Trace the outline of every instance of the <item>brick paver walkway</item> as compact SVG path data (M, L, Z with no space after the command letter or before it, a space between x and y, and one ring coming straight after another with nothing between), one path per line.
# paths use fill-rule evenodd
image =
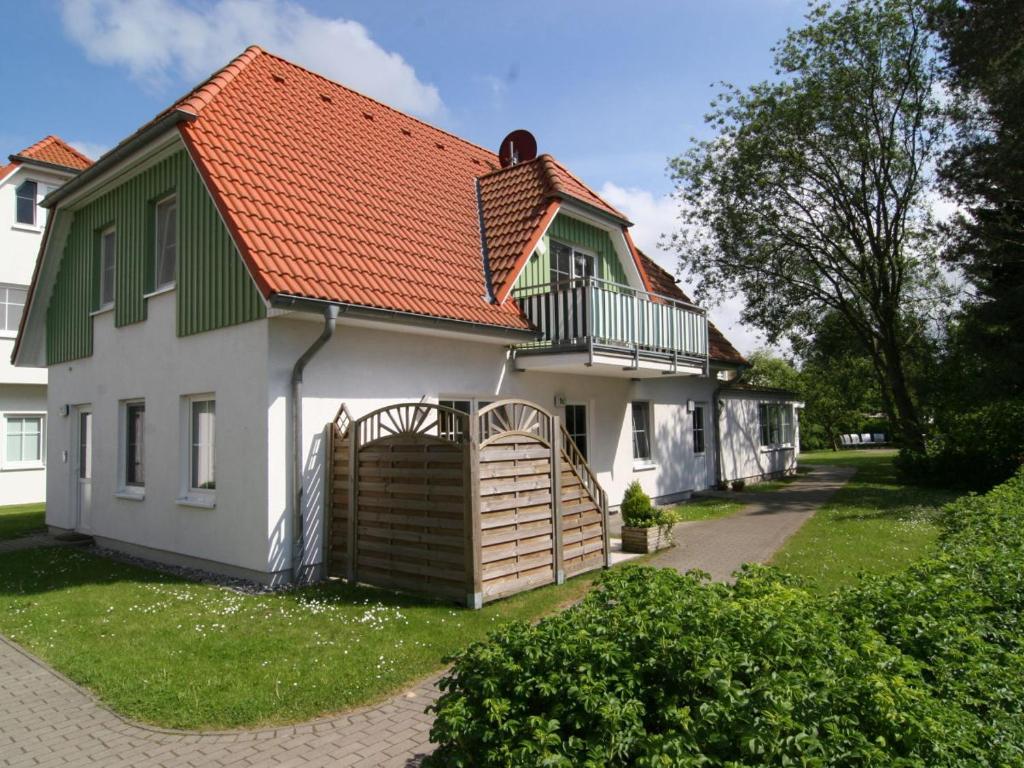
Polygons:
M331 766L416 766L431 749L428 737L431 719L423 710L438 697L435 678L378 705L302 724L261 730L214 733L181 732L148 727L119 718L85 691L18 646L0 636L0 766L102 766L106 768L201 768L271 766L277 768ZM783 492L743 495L750 502L738 515L718 520L681 524L676 531L678 546L653 558L653 564L681 569L700 568L723 580L745 561L763 562L850 477L851 471L818 468ZM25 538L18 549L31 545Z
M262 730L215 733L182 732L146 727L124 720L97 702L91 695L9 641L0 636L0 765L7 767L100 766L104 768L204 768L266 766L278 768L416 766L431 749L428 736L431 719L423 709L438 696L433 679L380 705L302 724Z

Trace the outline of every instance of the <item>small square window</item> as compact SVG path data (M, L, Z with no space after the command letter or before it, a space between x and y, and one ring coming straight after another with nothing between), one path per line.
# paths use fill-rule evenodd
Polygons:
M44 417L40 415L10 415L5 418L5 445L4 462L6 467L39 466L43 464Z
M0 285L0 331L15 333L18 331L26 299L27 292L25 288L20 286Z

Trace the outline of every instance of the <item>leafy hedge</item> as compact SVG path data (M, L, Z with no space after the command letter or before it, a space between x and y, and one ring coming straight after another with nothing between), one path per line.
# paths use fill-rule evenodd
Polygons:
M928 444L925 451L902 450L896 464L905 476L916 482L937 483L946 486L953 485L978 490L985 490L1011 477L1024 462L1024 400L1010 399L980 403L971 410L957 411L944 414Z
M734 586L709 583L703 575L631 566L609 572L579 606L534 625L514 624L460 653L442 686L432 738L441 745L427 764L437 766L1024 766L1024 472L984 497L967 496L946 510L946 530L936 556L893 576L865 578L857 587L819 598L771 568L744 569Z

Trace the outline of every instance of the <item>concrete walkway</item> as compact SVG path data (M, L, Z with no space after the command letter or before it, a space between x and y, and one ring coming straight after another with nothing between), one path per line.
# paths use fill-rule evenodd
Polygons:
M101 765L105 768L217 768L225 766L326 767L416 766L431 749L428 736L432 718L423 710L439 696L435 677L381 704L298 725L259 730L218 733L196 733L153 728L125 720L102 705L94 697L15 644L0 636L0 767ZM651 564L685 570L699 568L724 581L743 562L765 562L797 528L853 474L845 469L817 468L782 492L742 494L748 505L733 517L677 525L677 547L654 556ZM26 537L16 548L33 546ZM34 546L48 543L42 536Z
M672 531L677 546L654 555L648 562L654 566L675 568L683 573L694 568L708 572L715 581L726 581L745 563L765 563L778 551L787 539L803 525L855 472L853 468L815 466L809 474L800 477L783 490L758 493L754 490L737 494L720 494L725 498L745 502L745 507L730 517L677 524Z

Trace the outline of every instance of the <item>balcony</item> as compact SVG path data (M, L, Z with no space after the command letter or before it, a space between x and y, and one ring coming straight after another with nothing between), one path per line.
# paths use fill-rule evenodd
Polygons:
M514 295L525 315L543 335L540 340L514 346L513 353L518 370L543 370L643 378L664 375L702 375L708 372L708 340L706 311L701 308L666 296L588 277L523 287L516 290Z

